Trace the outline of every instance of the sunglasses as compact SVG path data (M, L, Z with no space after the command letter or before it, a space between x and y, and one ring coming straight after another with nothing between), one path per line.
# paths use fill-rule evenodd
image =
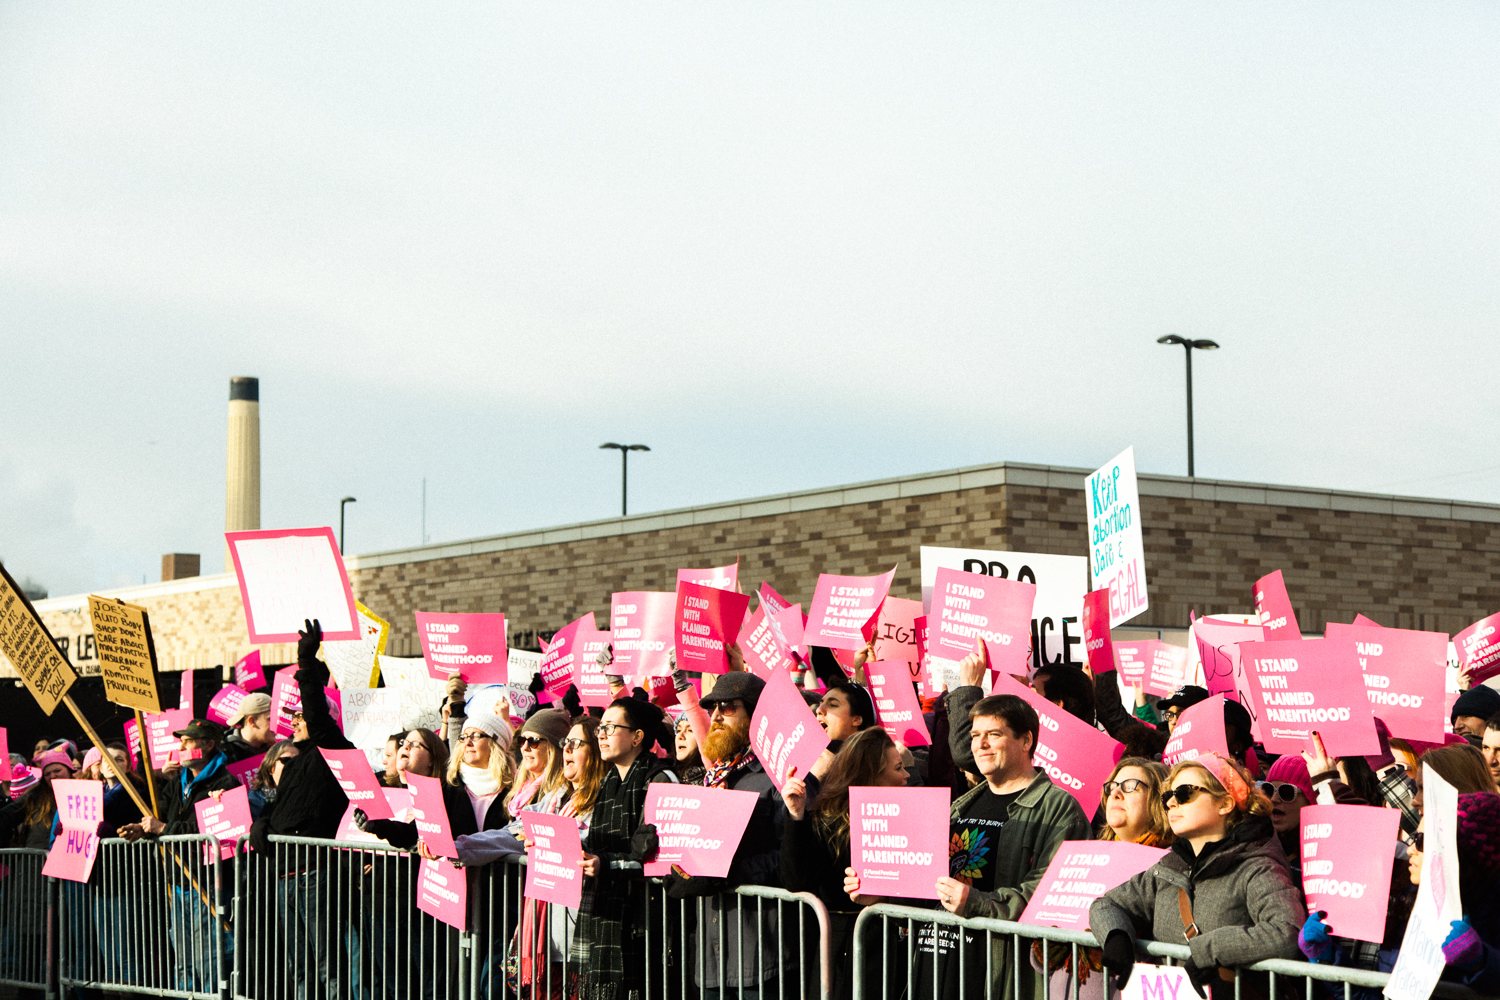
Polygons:
M1261 781L1256 783L1256 789L1274 801L1278 800L1288 803L1295 801L1296 797L1300 790L1297 786L1288 783L1278 782Z
M1161 794L1161 801L1165 807L1170 808L1175 804L1180 805L1186 805L1194 799L1199 793L1209 793L1208 789L1203 787L1189 784L1182 784Z
M570 751L573 751L589 745L589 740L580 738L569 738L564 741L563 748Z
M1408 841L1410 849L1420 853L1424 851L1424 831L1418 831L1411 834Z
M1125 794L1131 794L1146 788L1148 783L1141 779L1130 778L1119 782L1111 781L1104 784L1102 788L1105 798L1110 798L1116 789Z
M534 749L544 745L550 745L550 742L544 738L531 736L523 736L518 741L523 748Z

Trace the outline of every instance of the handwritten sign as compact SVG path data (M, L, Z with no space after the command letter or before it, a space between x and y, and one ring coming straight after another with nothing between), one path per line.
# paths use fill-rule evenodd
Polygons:
M379 678L378 657L384 650L391 625L356 600L356 608L359 624L360 638L347 641L323 641L322 650L330 672L342 691L350 691L374 688Z
M867 678L879 723L895 741L907 747L931 745L931 738L906 663L902 661L875 661L866 664Z
M105 692L108 701L145 712L160 712L162 708L156 684L156 662L147 612L144 608L90 595L88 601Z
M1136 962L1124 987L1119 994L1121 1000L1190 1000L1198 995L1186 970L1180 966L1165 966Z
M1394 968L1383 993L1392 1000L1428 1000L1446 965L1442 944L1451 929L1451 922L1462 918L1463 912L1459 879L1459 861L1456 843L1458 796L1456 789L1427 764L1423 764L1424 840L1426 849L1423 853L1418 892Z
M404 698L401 692L388 688L351 690L340 692L342 704L342 728L345 735L364 755L370 766L384 768L382 759L386 741L391 733L407 730L403 713Z
M10 661L45 713L50 716L77 678L33 608L4 567L0 565L0 649Z
M1019 923L1081 931L1089 929L1089 910L1093 902L1107 892L1150 868L1167 854L1168 850L1125 841L1064 841L1058 849L1020 918Z
M1087 507L1091 573L1094 589L1108 589L1110 593L1110 627L1117 627L1148 609L1143 540L1133 446L1085 478L1085 502Z
M1213 696L1182 711L1168 741L1163 750L1163 763L1170 768L1180 762L1215 753L1230 759L1224 720L1225 699L1221 696Z
M797 776L805 777L812 765L829 745L830 740L797 689L788 672L778 671L770 676L757 702L750 729L752 746L765 771L779 791L784 784L789 770L795 766Z
M948 848L951 799L950 788L898 788L855 786L849 788L851 862L860 879L861 894L937 900L936 881L948 875Z
M351 803L364 810L370 819L389 819L394 818L371 768L365 752L358 749L350 750L334 750L319 748L333 776Z
M417 908L438 920L462 931L467 930L467 883L465 873L457 868L446 857L436 861L421 859L417 883Z
M1332 623L1326 626L1325 634L1328 638L1352 641L1373 714L1386 723L1393 737L1441 744L1448 715L1443 706L1448 638L1446 633Z
M1245 705L1250 703L1248 685L1241 662L1239 643L1255 641L1264 641L1265 629L1257 624L1239 623L1208 617L1195 620L1190 628L1190 644L1196 645L1204 678L1203 686L1211 693L1219 694Z
M408 788L412 794L412 820L416 826L419 837L433 853L448 858L456 858L457 854L452 837L440 780L413 774L408 772L406 776Z
M1302 883L1309 911L1327 911L1326 922L1336 936L1374 942L1383 941L1395 850L1371 850L1372 844L1394 848L1399 831L1400 814L1397 810L1359 805L1306 805L1300 813Z
M877 620L875 636L875 659L885 661L903 661L909 664L908 673L915 681L920 675L916 666L920 661L914 620L924 614L921 601L887 597L882 606Z
M991 669L1006 674L1028 676L1030 655L1028 630L1036 592L1036 585L944 568L937 572L928 618L929 632L929 651L933 657L958 662L974 650L976 639L982 640L989 656Z
M306 619L319 620L324 642L360 639L358 613L343 561L332 528L313 528L225 532L240 589L251 644L295 643Z
M210 845L204 845L205 864L214 864L234 857L237 839L247 836L253 822L246 789L243 785L223 792L216 801L212 796L194 804L199 833L217 838L219 842L218 853L213 852Z
M457 672L468 683L506 683L508 677L505 615L498 613L445 613L415 612L415 618L422 652L432 678L445 680Z
M1476 684L1500 673L1500 612L1480 620L1454 636L1453 642L1457 651L1460 670L1468 675L1472 683Z
M675 865L691 876L723 877L727 875L758 798L755 792L660 783L647 786L643 820L656 826L659 847L655 859L646 863L643 870L647 877L668 875Z
M265 687L266 680L262 667L260 650L254 650L238 661L234 668L235 684L247 691L252 691Z
M1006 674L996 673L992 694L1013 694L1027 701L1039 716L1039 733L1033 761L1034 766L1048 775L1052 782L1070 793L1089 816L1098 809L1102 784L1123 752L1123 746L1101 731L1064 711Z
M667 676L670 672L670 653L673 647L675 613L677 597L675 592L636 591L611 594L611 630L614 652L614 661L611 672L618 675L628 675L638 679L651 676Z
M572 817L523 811L519 814L525 836L530 845L527 855L527 870L524 892L525 897L576 909L581 905L583 875L580 863L583 854L578 821Z
M1300 639L1302 635L1280 569L1255 581L1254 602L1259 622L1266 631L1266 639L1276 641Z
M1379 740L1352 641L1335 639L1300 639L1241 644L1241 654L1250 684L1252 704L1247 706L1259 720L1262 739L1268 751L1279 754L1296 753L1311 746L1310 738L1314 729L1319 732L1326 748L1332 757L1379 754Z
M95 862L100 841L97 832L99 824L103 821L103 785L100 781L65 779L56 779L52 783L60 829L43 866L42 875L83 883L88 881Z
M890 572L876 576L863 577L820 574L815 593L809 609L804 641L808 645L817 645L838 649L859 650L873 636L875 621L896 572L895 566Z
M678 569L676 576L677 584L689 583L713 588L725 591L737 591L737 582L738 562L727 566L701 569Z
M726 645L737 637L749 605L749 597L732 591L688 582L679 582L675 598L675 643L678 669L707 673L723 674L728 668Z

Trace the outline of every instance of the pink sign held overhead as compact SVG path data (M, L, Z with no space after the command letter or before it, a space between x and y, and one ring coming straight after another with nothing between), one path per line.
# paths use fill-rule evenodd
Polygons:
M239 584L250 644L296 643L306 620L319 620L324 642L361 639L360 621L344 563L331 527L241 531L224 533Z
M419 910L461 931L467 930L467 885L465 872L457 868L446 857L436 861L424 859L420 861L417 884L417 905Z
M773 615L792 606L792 602L781 595L767 582L763 581L758 591L758 607L769 615Z
M180 739L172 735L174 731L184 729L191 720L191 713L181 709L171 709L159 714L147 713L142 716L145 722L147 740L153 769L159 770L164 767L173 759L172 755L180 746Z
M727 875L758 798L756 792L679 785L672 782L647 785L643 822L656 825L659 848L654 859L645 863L643 870L646 877L665 876L676 866L688 875L721 878Z
M1127 686L1144 686L1152 652L1152 647L1158 640L1124 641L1114 647L1113 651L1117 668L1121 678Z
M225 770L239 782L241 786L247 788L254 779L257 772L267 754L263 753L237 763L227 765Z
M442 790L442 782L438 779L408 773L406 777L409 790L412 796L411 806L412 818L421 841L425 843L432 852L446 858L456 858L457 854L451 833Z
M139 769L142 743L135 719L125 721L123 728L126 739L127 752L130 768L134 770Z
M1358 626L1381 627L1379 623L1362 614L1356 614L1353 624Z
M1245 704L1248 700L1247 683L1240 660L1239 643L1263 640L1266 636L1265 629L1259 625L1238 624L1206 617L1198 619L1193 623L1192 632L1196 639L1204 673L1204 687L1211 692Z
M907 673L915 680L919 675L916 666L920 661L914 620L923 614L922 601L887 597L882 606L877 622L875 638L875 659L884 661L895 660L907 662L910 666Z
M192 670L184 670L180 676L180 687L179 708L187 711L191 714L193 710L194 674Z
M749 597L735 592L688 582L679 582L675 598L675 636L676 662L679 669L705 673L723 674L729 669L726 646L737 638L749 604Z
M938 899L936 881L949 875L948 850L951 796L950 788L923 788L850 786L849 791L850 847L852 866L859 877L862 895L889 896L918 899Z
M894 566L890 572L876 576L863 577L820 574L814 597L810 606L804 640L806 644L838 649L859 650L873 637L875 623L881 604L887 596L896 570Z
M1116 669L1116 658L1113 648L1110 627L1110 592L1108 587L1088 593L1084 598L1080 616L1080 623L1085 645L1085 651L1090 670L1096 677Z
M211 797L194 804L199 833L217 838L220 845L216 856L209 845L204 845L204 857L206 865L233 858L236 848L236 842L247 835L252 822L247 790L243 785L223 792L217 799Z
M771 620L766 614L766 608L762 606L746 619L741 628L738 640L747 670L763 679L768 679L772 673L796 669L796 660L781 649L772 630Z
M1442 706L1445 691L1448 637L1446 633L1331 623L1326 626L1325 634L1329 639L1352 640L1373 714L1385 722L1393 737L1440 744L1448 715Z
M1123 752L1123 746L1103 732L1069 714L1004 673L996 673L992 694L1013 694L1026 700L1038 713L1040 724L1037 745L1034 750L1033 766L1046 773L1053 783L1072 794L1088 816L1098 809L1101 787Z
M1180 762L1214 754L1230 759L1224 720L1225 697L1213 696L1182 711L1163 751L1162 762L1170 768Z
M1035 584L971 573L945 567L938 569L932 593L929 616L930 653L935 657L951 661L960 661L975 649L975 639L982 640L988 652L991 670L1009 675L1029 676L1031 619L1036 592Z
M670 675L670 657L673 647L677 596L675 592L637 591L614 593L611 600L611 630L614 652L612 673L637 679L652 676Z
M530 846L527 855L527 871L524 889L524 897L575 909L581 905L583 874L580 864L583 855L578 821L572 817L523 811L518 815L522 822L523 834Z
M1254 605L1267 639L1273 641L1300 639L1302 635L1280 569L1256 581L1254 589Z
M931 746L931 738L905 661L893 660L889 661L873 661L866 664L866 674L879 723L895 741L906 747Z
M301 710L300 692L299 687L293 678L298 668L295 664L276 671L272 678L271 699L271 724L273 732L281 739L290 738L293 734L292 715Z
M944 689L941 680L933 675L933 666L929 648L930 633L927 616L923 615L913 619L913 625L918 656L917 670L920 676L924 691L929 696L935 696Z
M699 569L678 569L676 579L677 584L689 583L725 591L737 591L738 560L736 563L723 567Z
M467 682L473 684L504 684L508 681L506 625L504 613L445 613L415 612L415 619L422 651L430 677L443 681L457 673Z
M557 696L563 696L570 685L575 684L576 666L578 662L576 645L579 635L593 632L596 628L594 615L591 611L558 630L547 645L541 660L540 674L547 689Z
M234 667L235 684L247 691L253 691L265 687L266 681L262 666L260 650L255 650L239 660Z
M1114 649L1121 674L1128 684L1141 686L1146 693L1166 697L1188 682L1188 649L1158 640L1146 640L1137 642L1122 642L1115 644Z
M1318 731L1330 756L1358 756L1379 754L1379 740L1352 640L1300 639L1241 644L1241 657L1247 673L1252 703L1245 706L1260 722L1261 738L1267 750L1277 754L1295 753L1311 747L1311 732Z
M779 653L784 657L790 657L799 663L807 663L810 658L810 650L806 643L805 628L807 618L801 613L801 604L795 604L772 615L768 619L770 629Z
M1089 909L1093 902L1105 893L1150 868L1167 854L1168 850L1125 841L1064 841L1059 847L1018 922L1030 925L1080 931L1089 930Z
M228 725L235 716L245 698L249 696L249 692L236 685L230 684L223 687L211 697L207 707L207 718L222 725Z
M369 819L390 819L394 818L371 767L365 751L359 749L335 750L318 748L326 761L330 771L350 802L363 810Z
M1394 850L1372 850L1370 845L1392 845L1399 835L1400 814L1397 810L1359 805L1312 805L1303 807L1300 817L1302 885L1309 912L1324 910L1332 935L1379 943L1384 937Z
M789 769L794 768L796 776L804 777L831 742L786 671L779 671L768 677L751 720L750 733L752 748L778 791L784 785Z
M611 633L592 630L579 632L576 641L574 683L578 689L581 703L585 707L607 707L614 699L607 676L606 668L599 666L598 656L610 645Z
M83 883L88 882L95 862L100 841L97 831L103 819L103 782L88 780L56 779L52 783L60 829L49 851L41 875Z
M1500 673L1500 612L1480 620L1454 636L1453 640L1458 656L1460 672L1467 675L1472 683L1476 684Z

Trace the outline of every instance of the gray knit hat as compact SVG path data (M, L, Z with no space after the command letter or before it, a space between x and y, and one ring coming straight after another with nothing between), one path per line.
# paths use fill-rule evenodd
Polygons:
M557 709L545 709L535 713L526 720L519 734L523 737L529 734L543 738L555 747L560 748L566 738L571 725L566 713Z
M476 729L492 738L503 751L508 751L513 740L513 732L508 721L491 711L480 710L472 713L466 717L462 724L464 729Z

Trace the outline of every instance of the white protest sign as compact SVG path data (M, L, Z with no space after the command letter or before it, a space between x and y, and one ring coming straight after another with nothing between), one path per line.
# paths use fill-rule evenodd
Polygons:
M1115 628L1145 611L1148 606L1140 507L1132 446L1086 478L1084 496L1088 517L1090 561L1094 589L1110 589L1110 627Z
M343 732L356 748L364 751L372 767L379 771L384 771L383 754L387 738L394 733L409 730L404 721L404 692L390 688L375 689L348 690L342 691Z
M317 528L225 532L239 585L251 644L296 643L305 620L318 619L325 642L360 639L358 615L344 564L331 528Z
M390 624L356 601L356 608L360 626L361 638L344 641L326 641L321 645L326 664L341 690L345 692L373 688L379 676L378 657L383 652L389 632Z
M1428 1000L1446 965L1442 944L1451 929L1451 922L1463 917L1459 883L1459 863L1456 842L1458 796L1455 788L1440 777L1430 765L1423 764L1424 847L1418 892L1397 960L1383 993L1392 1000Z
M421 657L402 658L381 655L379 659L380 669L388 689L399 692L400 724L394 729L426 728L437 732L442 726L441 708L445 697L446 682L431 677L428 673L425 659Z

